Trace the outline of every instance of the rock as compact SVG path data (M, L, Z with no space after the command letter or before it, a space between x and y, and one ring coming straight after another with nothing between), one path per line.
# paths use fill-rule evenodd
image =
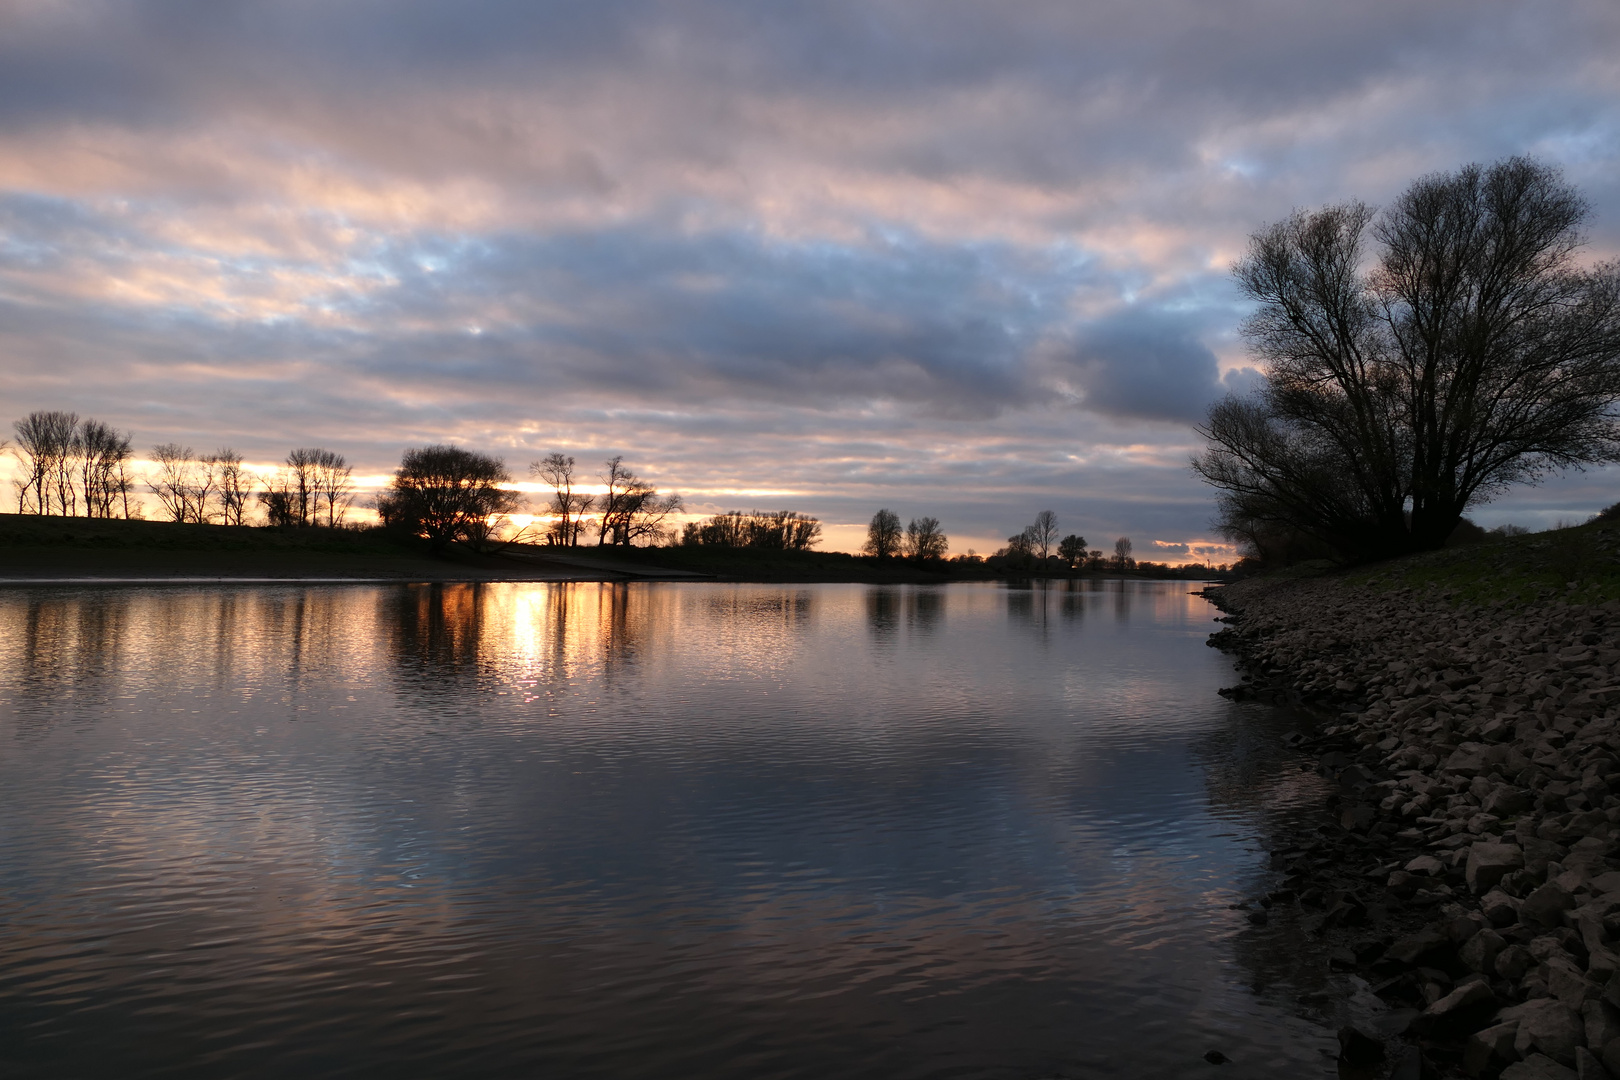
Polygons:
M1501 817L1512 817L1521 814L1531 808L1531 798L1523 789L1502 785L1494 789L1482 802L1482 811Z
M1337 1036L1341 1048L1339 1059L1343 1063L1359 1069L1371 1068L1385 1059L1385 1049L1383 1043L1353 1027L1347 1026L1339 1029Z
M1620 1039L1612 1039L1604 1044L1601 1055L1602 1062L1611 1074L1615 1076L1620 1076Z
M1517 982L1523 979L1526 973L1535 965L1535 961L1527 949L1517 943L1506 947L1498 953L1494 965L1495 971L1499 976L1512 982Z
M1604 1048L1611 1040L1620 1039L1620 1011L1607 1001L1601 1000L1590 1000L1581 1007L1587 1047Z
M1467 856L1465 877L1470 890L1477 895L1494 888L1506 874L1524 867L1524 852L1517 844L1483 842L1472 845Z
M1518 1028L1517 1020L1498 1024L1474 1033L1465 1045L1463 1059L1464 1071L1470 1076L1477 1076L1494 1066L1515 1061L1519 1057L1513 1046Z
M1544 1055L1536 1054L1524 1060L1510 1065L1501 1073L1501 1080L1578 1080L1578 1075L1573 1068L1565 1066Z
M1407 966L1413 966L1425 955L1450 945L1450 938L1443 926L1432 925L1417 933L1398 940L1386 950L1385 959Z
M1204 1060L1211 1064L1218 1065L1227 1063L1230 1060L1221 1052L1217 1050L1209 1050L1204 1056Z
M1588 999L1595 999L1601 994L1602 988L1589 981L1580 967L1567 957L1557 957L1547 961L1541 974L1552 996L1578 1010Z
M1524 898L1519 910L1520 921L1528 925L1552 928L1562 925L1563 912L1574 908L1574 897L1570 892L1554 882L1550 882L1536 889Z
M1487 771L1492 763L1491 753L1494 748L1484 744L1465 742L1452 752L1440 770L1446 773L1453 773L1471 777Z
M1492 925L1498 927L1510 926L1518 921L1518 913L1521 901L1499 889L1492 889L1481 899L1481 911Z
M1431 855L1423 855L1410 860L1404 868L1407 873L1431 877L1437 877L1443 874L1445 868L1439 859Z
M1494 930L1482 930L1469 939L1458 951L1459 959L1473 971L1489 974L1495 970L1494 966L1497 956L1507 944L1504 938Z
M1515 1049L1521 1057L1528 1058L1533 1051L1539 1051L1561 1064L1572 1068L1574 1064L1574 1050L1584 1043L1584 1025L1579 1014L1565 1003L1551 997L1533 1000L1502 1012L1502 1019L1518 1019L1519 1025L1515 1040Z
M1598 1057L1585 1047L1576 1049L1576 1064L1575 1069L1578 1080L1611 1080L1609 1073Z
M1413 1023L1412 1030L1419 1033L1444 1033L1476 1026L1496 1005L1496 997L1488 982L1477 980L1460 985L1431 1004Z

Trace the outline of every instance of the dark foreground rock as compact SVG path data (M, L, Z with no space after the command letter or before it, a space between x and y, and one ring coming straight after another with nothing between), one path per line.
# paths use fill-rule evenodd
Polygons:
M1453 605L1448 597L1319 578L1301 581L1251 580L1208 593L1230 618L1210 643L1237 653L1248 674L1230 696L1276 699L1309 706L1328 719L1317 732L1292 736L1336 783L1332 822L1283 838L1272 864L1286 876L1260 904L1296 909L1309 931L1330 938L1332 968L1360 975L1387 1005L1430 1076L1620 1078L1620 835L1620 602L1594 605L1552 596L1532 605ZM1373 1064L1373 1050L1360 1034L1341 1033L1347 1068Z

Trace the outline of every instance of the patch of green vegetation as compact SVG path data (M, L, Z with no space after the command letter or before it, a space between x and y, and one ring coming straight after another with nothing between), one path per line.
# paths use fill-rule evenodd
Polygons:
M1456 602L1524 604L1560 597L1589 604L1620 598L1620 522L1598 521L1586 525L1527 535L1487 539L1476 543L1354 568L1344 574L1345 580L1381 591L1405 588L1433 591Z

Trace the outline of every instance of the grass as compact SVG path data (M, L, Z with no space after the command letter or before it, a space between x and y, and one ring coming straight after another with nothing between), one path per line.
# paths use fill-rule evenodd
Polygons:
M1494 537L1470 544L1363 566L1343 572L1344 580L1380 591L1406 588L1436 591L1458 602L1520 604L1560 597L1592 604L1620 598L1620 522L1601 521L1548 532L1502 538Z

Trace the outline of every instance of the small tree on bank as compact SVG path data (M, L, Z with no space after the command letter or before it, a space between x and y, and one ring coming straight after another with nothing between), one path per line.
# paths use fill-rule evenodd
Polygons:
M917 519L913 519L908 523L904 541L904 549L907 556L920 562L932 560L942 559L948 550L948 539L941 529L939 520L930 516Z
M1087 552L1085 537L1075 534L1064 537L1058 545L1057 554L1070 568L1077 568L1086 560Z
M512 480L500 458L449 445L434 445L406 450L387 491L377 498L377 510L385 526L427 538L434 551L442 551L455 542L481 545L488 539L494 519L515 512L521 502L518 494L501 487Z
M902 528L898 515L886 508L876 512L869 524L868 534L863 551L880 559L892 557L900 550L902 539Z
M1244 330L1266 377L1258 396L1219 401L1202 430L1211 445L1192 465L1219 493L1220 528L1235 539L1306 537L1346 558L1380 557L1441 547L1467 509L1515 483L1534 481L1557 469L1620 460L1620 427L1612 407L1620 396L1620 264L1583 269L1575 264L1588 204L1553 168L1516 156L1486 168L1476 165L1418 180L1379 216L1359 202L1298 214L1257 234L1234 271L1240 287L1260 306ZM1364 269L1364 240L1370 234L1380 247L1371 269Z

